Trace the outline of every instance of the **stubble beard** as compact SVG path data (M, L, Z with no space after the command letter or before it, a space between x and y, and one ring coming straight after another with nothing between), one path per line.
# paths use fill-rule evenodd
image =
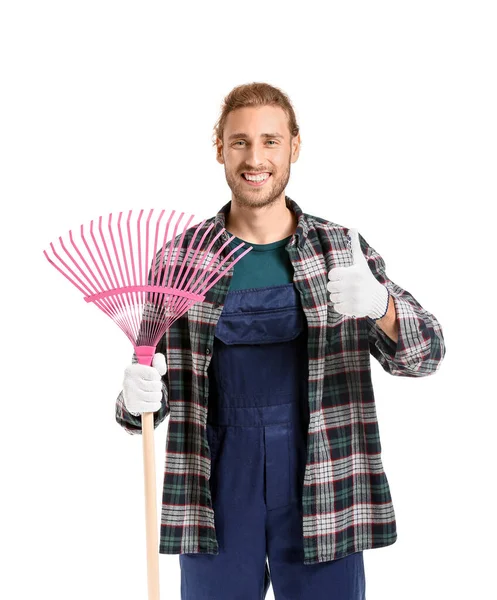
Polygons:
M241 178L239 173L228 173L225 167L225 173L227 182L232 192L232 201L242 208L261 208L271 205L278 200L285 189L288 183L290 175L290 160L288 166L280 177L276 177L274 172L271 173L272 182L267 183L271 186L265 189L265 186L261 188L248 188Z

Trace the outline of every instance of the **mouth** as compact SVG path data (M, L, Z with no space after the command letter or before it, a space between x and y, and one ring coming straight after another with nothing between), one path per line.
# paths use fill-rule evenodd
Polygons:
M245 182L249 185L253 187L261 187L271 178L271 173L267 172L263 172L259 174L248 174L255 179L254 180L250 180L246 178L247 173L242 173L241 176Z

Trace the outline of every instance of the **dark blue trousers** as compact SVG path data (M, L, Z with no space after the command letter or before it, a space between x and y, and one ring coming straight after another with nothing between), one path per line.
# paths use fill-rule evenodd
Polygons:
M212 463L210 482L219 550L219 555L186 553L179 555L181 571L181 600L263 600L271 582L276 600L365 600L365 578L362 551L340 559L309 565L303 564L302 521L302 488L306 459L306 442L309 414L307 394L308 376L306 324L298 293L293 284L275 286L229 292L215 334L213 354L209 371L209 409L207 421L207 433Z

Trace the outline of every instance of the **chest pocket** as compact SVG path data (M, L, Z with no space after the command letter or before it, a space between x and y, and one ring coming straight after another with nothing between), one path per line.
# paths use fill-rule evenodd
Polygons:
M302 376L300 367L303 359L305 324L305 318L299 306L260 311L241 312L222 314L216 327L212 363L212 370L218 393L238 401L255 395L262 399L267 398L267 404L282 402L275 397L293 394L298 387Z
M216 327L215 336L225 344L229 345L238 344L266 344L290 341L296 338L302 331L304 327L304 320L302 312L299 306L279 309L273 309L262 311L253 311L222 314Z

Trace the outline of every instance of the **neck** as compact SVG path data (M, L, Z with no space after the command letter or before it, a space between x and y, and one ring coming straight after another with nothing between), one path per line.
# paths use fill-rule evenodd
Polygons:
M265 207L251 207L241 206L232 199L230 211L226 216L225 230L248 243L259 244L269 244L285 238L295 233L297 226L297 217L286 205L284 196L280 199Z

